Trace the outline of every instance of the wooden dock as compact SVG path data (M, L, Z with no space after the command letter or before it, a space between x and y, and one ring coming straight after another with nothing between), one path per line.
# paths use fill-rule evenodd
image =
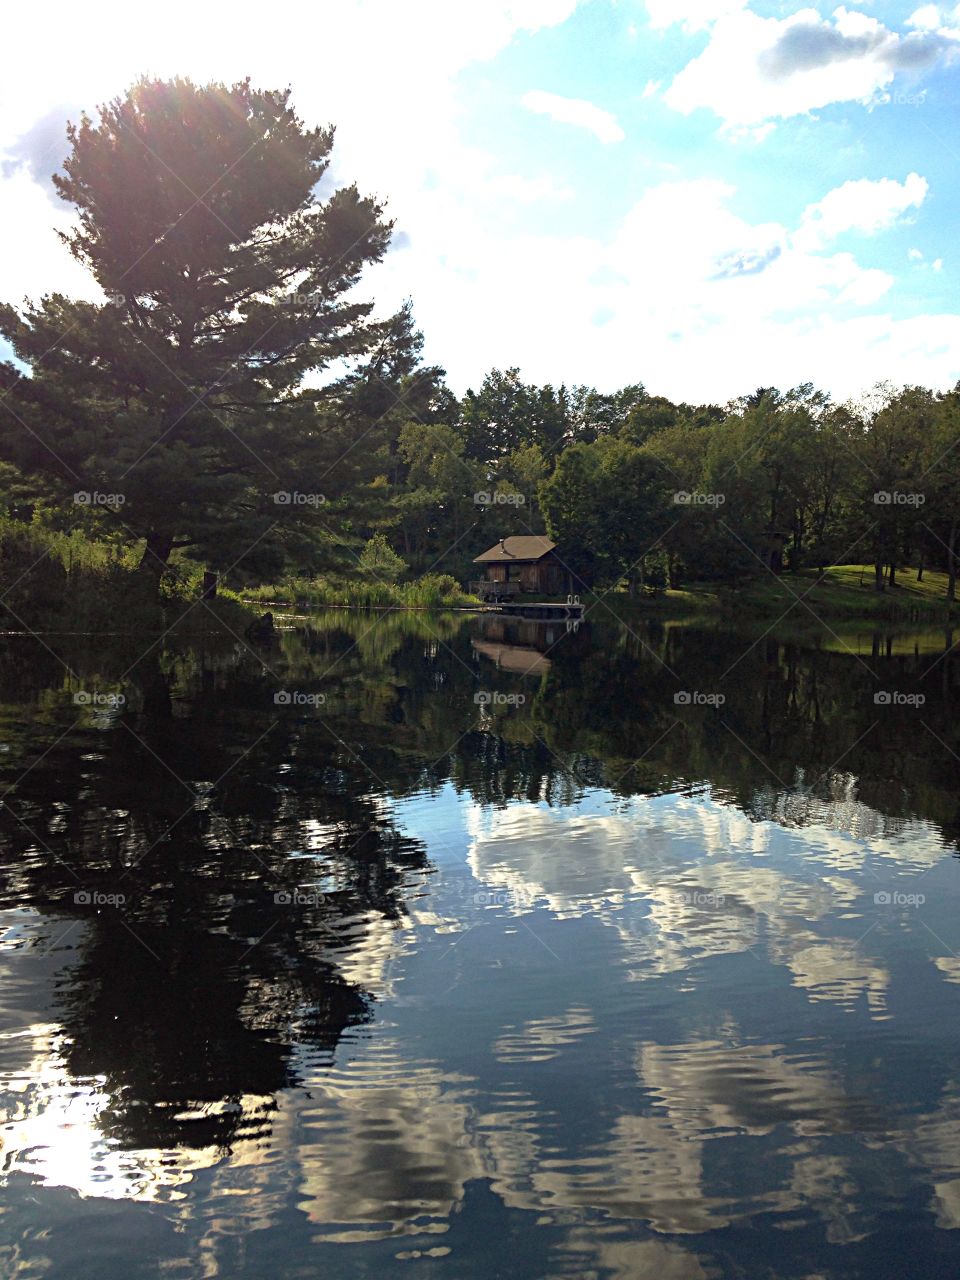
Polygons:
M507 601L487 607L487 611L518 617L545 619L581 619L585 609L577 597L563 603Z

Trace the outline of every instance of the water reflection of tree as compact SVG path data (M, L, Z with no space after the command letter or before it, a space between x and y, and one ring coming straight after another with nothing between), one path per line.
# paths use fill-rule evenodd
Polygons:
M126 713L68 732L21 781L0 814L4 851L1 873L5 904L30 905L86 924L80 959L61 995L67 1062L73 1074L103 1078L109 1100L101 1124L125 1146L223 1145L267 1118L246 1113L245 1098L269 1096L296 1079L292 1052L329 1056L346 1027L370 1018L373 994L343 976L341 962L364 944L367 927L376 919L398 920L404 912L405 876L424 864L423 848L398 834L366 768L330 734L304 716L280 716L254 662L243 658L227 688L198 671L176 683L159 663L142 665ZM123 895L122 905L76 903L75 893ZM275 901L304 888L308 901ZM66 729L76 708L63 707Z
M957 779L960 738L953 711L960 668L948 657L924 680L933 659L928 655L863 663L847 654L767 638L744 655L750 640L712 629L641 627L637 634L610 626L602 642L595 638L588 662L560 646L541 694L530 709L541 737L564 763L579 750L603 761L607 785L627 795L681 781L708 781L750 812L758 790L810 787L829 798L838 765L855 779L858 799L895 821L917 816L936 822L949 842L958 835ZM878 688L926 694L923 709L879 707L873 699ZM673 695L680 689L726 693L723 707L676 706Z
M656 792L680 783L710 782L750 812L760 791L813 788L826 800L836 785L837 764L855 783L858 798L895 823L916 815L938 823L948 842L960 835L960 802L956 800L960 733L955 726L954 704L960 666L948 656L923 677L935 658L929 654L868 657L860 660L843 649L765 636L758 641L715 628L634 619L629 628L596 619L547 646L549 669L533 678L504 672L472 650L469 639L483 621L416 619L395 615L374 626L372 640L368 616L343 614L324 620L323 662L333 657L346 681L352 728L382 772L404 790L450 779L481 803L500 804L517 797L563 805L593 785L628 795ZM873 694L885 687L927 696L922 710L877 707ZM524 695L524 704L478 710L473 696L479 688ZM677 706L673 696L680 690L725 693L723 707ZM517 628L517 644L534 643Z

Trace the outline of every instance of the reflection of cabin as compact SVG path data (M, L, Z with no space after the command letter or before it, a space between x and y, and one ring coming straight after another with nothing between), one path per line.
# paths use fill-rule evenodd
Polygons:
M472 641L473 650L493 662L499 670L522 675L540 675L551 667L550 659L534 649L521 646L502 644L476 639Z
M478 621L479 636L471 641L475 653L495 663L498 669L526 676L540 676L553 665L547 654L567 635L569 628L566 622L544 622L510 618L497 614L484 614Z
M555 543L545 536L508 536L475 559L474 563L482 566L485 575L481 580L469 582L469 591L485 600L507 599L519 594L553 595L569 592L569 574L555 553Z

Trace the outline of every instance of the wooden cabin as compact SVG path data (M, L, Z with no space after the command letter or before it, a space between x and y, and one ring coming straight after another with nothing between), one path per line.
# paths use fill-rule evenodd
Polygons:
M572 590L571 577L555 552L556 544L546 536L520 535L503 538L486 552L475 558L474 563L482 567L484 577L468 584L469 591L487 601L509 599L522 594L551 595L566 595Z

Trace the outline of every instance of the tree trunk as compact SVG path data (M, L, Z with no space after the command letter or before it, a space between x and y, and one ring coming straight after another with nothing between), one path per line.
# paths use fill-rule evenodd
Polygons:
M889 568L889 585L892 591L896 586L896 567L895 563L891 561Z
M956 591L957 569L955 549L956 545L957 527L955 523L951 525L948 542L948 575L947 600L952 603L956 598Z
M173 540L172 536L152 532L147 535L146 543L138 569L138 572L155 582L158 588L161 579L167 568L169 558L172 548Z
M918 567L916 576L916 580L918 583L923 581L924 567L924 557L922 552L920 553Z
M882 560L878 558L875 562L875 591L881 594L884 590L884 572Z
M216 598L219 576L217 571L205 570L203 576L203 580L201 594L201 598L207 600Z
M795 521L793 550L791 556L790 571L796 573L800 568L804 559L803 552L806 532L803 512L798 512Z

